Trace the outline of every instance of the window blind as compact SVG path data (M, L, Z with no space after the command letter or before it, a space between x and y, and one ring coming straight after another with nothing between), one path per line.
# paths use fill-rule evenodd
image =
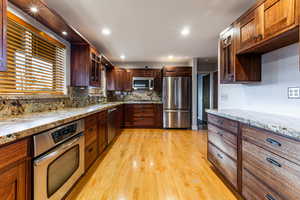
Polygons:
M0 94L36 94L40 93L53 94L63 94L64 88L64 78L65 74L64 70L65 56L65 47L42 36L44 33L28 28L30 25L26 26L23 20L21 24L19 19L15 20L11 15L8 17L7 32L7 72L0 72Z

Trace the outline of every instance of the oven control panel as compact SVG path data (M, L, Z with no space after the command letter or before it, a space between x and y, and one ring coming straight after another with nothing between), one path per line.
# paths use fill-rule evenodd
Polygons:
M76 133L77 128L77 124L70 124L72 125L67 126L52 133L52 137L55 143L57 143L69 137L75 133Z

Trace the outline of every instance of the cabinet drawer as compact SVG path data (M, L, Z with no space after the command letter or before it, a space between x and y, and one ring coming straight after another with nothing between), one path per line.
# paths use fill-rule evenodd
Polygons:
M155 117L155 110L153 109L140 109L138 110L134 110L133 113L133 117Z
M85 126L86 128L95 124L97 124L98 120L98 113L96 114L94 114L85 118Z
M208 145L208 157L209 161L213 163L213 164L224 177L237 189L237 163L220 150L215 146L209 142Z
M90 127L86 127L84 135L85 135L85 146L88 146L95 141L96 141L97 138L98 126L99 125L95 124L93 125L88 126Z
M243 148L242 152L243 160L243 168L247 169L251 173L256 175L263 182L268 186L275 189L279 194L281 194L283 199L298 199L300 195L300 166L281 157L275 154L265 150L247 141L243 141Z
M238 122L223 118L213 115L209 114L208 117L208 122L213 124L224 129L232 132L233 133L238 133Z
M7 166L20 160L24 159L28 156L29 150L29 141L28 139L24 139L15 143L4 146L0 148L0 169L1 169Z
M251 173L244 169L243 172L243 188L242 192L243 196L246 200L285 200L281 197L275 192L264 184L253 175Z
M227 154L234 159L237 160L237 136L231 133L218 128L217 127L210 124L208 124L208 140L216 146L221 150Z
M153 118L148 118L144 117L146 118L133 118L133 126L138 127L151 127L155 126L155 119Z
M242 126L242 135L243 139L257 145L269 150L270 151L283 157L300 165L300 142L294 140L279 136L273 133L246 126Z
M97 142L96 141L90 145L89 146L85 148L85 169L89 168L96 159L98 154L97 146Z
M98 119L102 121L103 120L107 120L107 111L103 111L101 112L100 112L98 116L99 118Z

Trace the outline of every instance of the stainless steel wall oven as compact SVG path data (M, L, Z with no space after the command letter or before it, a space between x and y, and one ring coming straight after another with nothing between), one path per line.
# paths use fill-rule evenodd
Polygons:
M35 155L34 164L34 200L59 200L63 198L69 190L84 172L84 137L83 133L84 129L84 120L79 120L34 136L34 157Z

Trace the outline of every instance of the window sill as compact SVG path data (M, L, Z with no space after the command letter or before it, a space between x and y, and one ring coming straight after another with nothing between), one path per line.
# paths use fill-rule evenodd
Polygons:
M7 95L3 94L5 95L0 95L0 100L33 100L38 99L36 100L41 99L65 99L70 97L67 95L44 95L46 94L37 95L39 94L35 95Z

